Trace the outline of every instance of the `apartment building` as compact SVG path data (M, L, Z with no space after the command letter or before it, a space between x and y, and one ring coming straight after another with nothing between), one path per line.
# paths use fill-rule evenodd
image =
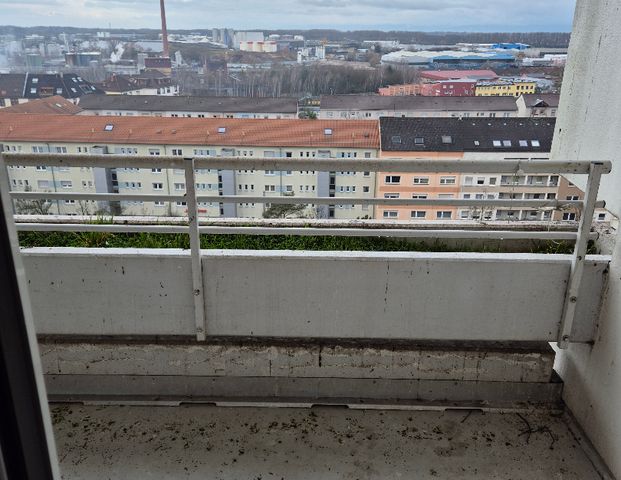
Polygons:
M379 130L377 121L264 120L242 119L175 118L48 115L38 121L29 115L0 113L0 142L4 151L42 153L41 167L13 167L9 169L11 188L18 190L82 192L107 192L175 195L186 193L184 171L161 168L143 169L129 167L120 169L94 168L53 168L45 166L44 153L148 155L159 156L231 156L277 158L375 158L379 151ZM213 197L213 201L200 202L200 213L205 216L246 217L261 217L269 204L241 201L233 204L220 202L218 196L229 195L273 197L278 196L335 196L335 205L320 207L310 203L306 215L322 218L373 218L374 207L348 204L345 200L349 197L374 197L376 180L374 172L262 171L234 170L197 170L197 195ZM178 216L186 213L186 202L121 202L115 212L130 215ZM92 213L103 206L94 203L68 200L50 205L50 213L71 214Z
M102 91L109 95L136 95L140 96L145 95L174 96L179 94L179 85L175 83L169 74L163 73L156 69L149 69L135 75L125 75L114 73L104 81L97 85Z
M99 95L86 98L80 104L84 115L152 116L162 117L237 118L296 119L298 114L298 100L293 97L267 98L201 96L168 96L146 95L137 96L119 95Z
M416 118L382 118L380 122L381 140L381 157L402 157L434 160L445 159L483 160L524 159L548 159L554 131L555 119L517 118L487 118L483 119L447 118L420 119ZM583 198L583 193L565 179L556 174L544 175L455 174L450 172L429 174L379 172L377 176L378 183L376 189L378 196L386 198L473 199L556 199L577 200ZM576 220L576 212L571 210L565 211L540 210L524 208L496 208L490 204L490 208L408 207L377 207L376 218L400 220L469 220L473 219L498 220Z
M556 117L558 108L560 95L547 93L549 94L521 94L516 101L518 109L518 113L520 117Z
M475 91L475 96L507 96L518 97L523 94L534 94L537 86L536 80L521 78L499 78L495 80L485 81L479 81L476 86Z
M504 118L517 116L518 111L514 98L494 97L434 96L391 96L360 94L353 95L325 95L321 97L320 119L350 120L359 119L378 119L382 117L500 117Z
M378 94L384 96L400 96L411 95L434 96L474 96L477 81L469 79L457 79L455 80L444 80L414 84L391 85L378 89Z

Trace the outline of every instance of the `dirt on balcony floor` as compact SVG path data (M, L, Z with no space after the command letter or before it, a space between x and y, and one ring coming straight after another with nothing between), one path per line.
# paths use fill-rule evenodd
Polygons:
M548 411L533 411L521 413L495 413L461 410L430 411L364 410L333 407L305 408L218 407L209 405L157 406L84 406L76 403L51 406L63 479L237 479L260 480L405 479L525 479L529 480L570 479L588 480L601 478L581 445L580 438L569 429L563 418Z

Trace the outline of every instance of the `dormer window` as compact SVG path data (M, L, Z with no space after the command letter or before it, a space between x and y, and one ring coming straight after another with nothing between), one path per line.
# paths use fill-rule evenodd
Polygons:
M415 137L414 141L415 145L423 145L424 143L424 138L422 137Z

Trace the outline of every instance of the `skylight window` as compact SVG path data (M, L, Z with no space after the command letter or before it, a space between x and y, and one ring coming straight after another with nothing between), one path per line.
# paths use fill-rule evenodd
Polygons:
M445 144L451 144L452 142L452 136L442 136L442 143Z
M540 147L540 143L539 140L531 140L531 145L534 147Z
M528 147L528 141L526 140L519 140L519 146L522 147Z
M226 133L226 127L219 127L218 129L218 133L222 134Z
M333 132L332 128L325 128L324 130L324 134L327 135L332 135L333 133Z
M400 144L402 143L401 136L392 136L391 138L391 142L394 144Z
M33 77L35 78L32 78L32 84L37 84L39 80L37 77Z
M474 140L474 144L475 146L479 146L480 144L481 143L477 140Z
M106 124L104 128L105 131L112 131L114 127L114 125L112 124Z
M512 145L511 141L509 140L503 140L503 142L502 142L504 147L511 147Z
M499 140L493 140L493 146L496 147L500 147L502 146L502 142Z
M424 138L422 137L415 137L414 141L415 145L423 145L424 143Z

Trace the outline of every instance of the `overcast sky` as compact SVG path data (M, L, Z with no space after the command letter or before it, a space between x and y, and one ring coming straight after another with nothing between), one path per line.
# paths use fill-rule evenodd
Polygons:
M389 29L435 31L570 31L575 0L353 0L166 0L168 23L170 29L192 29L217 27L279 29L293 28L302 29L316 28L355 29ZM83 27L143 28L159 28L159 0L0 0L0 24L25 26L42 25L57 25Z

